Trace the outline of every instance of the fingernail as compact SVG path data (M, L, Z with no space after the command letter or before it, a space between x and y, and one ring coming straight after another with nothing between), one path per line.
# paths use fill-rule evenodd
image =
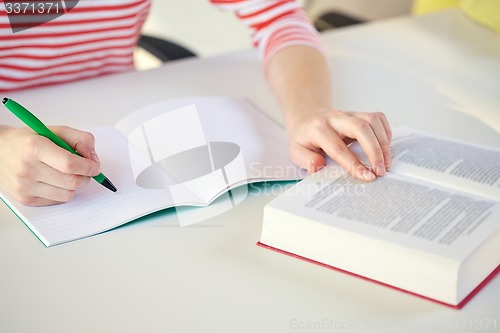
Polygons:
M386 171L384 163L382 163L382 162L378 164L375 171L378 176L381 176L385 175Z
M318 165L317 161L314 159L312 159L307 162L307 169L309 174L312 174L316 172L322 168L322 166L320 165Z
M384 161L386 169L389 169L391 164L391 158L389 154L384 154Z
M376 177L371 171L367 170L363 170L361 173L361 177L366 181L373 181Z

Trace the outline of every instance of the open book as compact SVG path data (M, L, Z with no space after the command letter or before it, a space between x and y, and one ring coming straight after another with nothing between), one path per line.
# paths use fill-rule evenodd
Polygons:
M285 132L282 127L243 99L233 97L213 96L209 97L195 97L168 101L148 106L126 116L114 126L100 127L88 129L96 137L96 149L101 161L102 170L118 189L118 194L109 191L94 181L76 193L72 201L60 205L44 207L25 207L3 193L1 198L47 247L98 234L153 212L175 206L180 225L190 225L217 215L237 205L246 197L247 187L243 185L253 182L276 180L291 180L303 178L306 173L293 165L289 159ZM185 209L185 206L207 206L199 209Z
M265 206L262 232L259 245L287 254L356 275L449 305L460 308L490 279L500 270L500 149L475 145L422 133L406 128L396 129L391 148L393 160L389 173L371 183L357 181L336 165L332 164L303 180ZM351 148L361 156L359 146Z

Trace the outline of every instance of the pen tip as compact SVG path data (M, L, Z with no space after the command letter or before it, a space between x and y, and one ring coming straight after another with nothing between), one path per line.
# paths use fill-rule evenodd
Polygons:
M10 98L4 97L2 101L3 104L5 104L9 99Z
M109 189L110 190L114 192L117 192L117 188L113 185L110 180L106 178L106 180L105 178L101 184L102 185Z

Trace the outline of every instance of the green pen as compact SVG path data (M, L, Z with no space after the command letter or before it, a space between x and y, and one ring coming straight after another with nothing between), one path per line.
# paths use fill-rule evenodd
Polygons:
M21 105L15 101L5 97L2 101L5 106L16 116L28 126L38 134L47 138L60 147L76 155L81 156L81 155L44 125L40 120L29 111ZM100 173L99 175L93 177L96 181L113 192L117 192L116 187L112 183L104 174Z

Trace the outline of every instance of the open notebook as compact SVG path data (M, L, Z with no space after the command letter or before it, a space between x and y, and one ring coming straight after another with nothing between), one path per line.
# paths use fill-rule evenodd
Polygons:
M125 117L113 126L96 127L88 129L96 137L96 149L101 161L103 171L119 190L119 194L113 193L94 181L78 192L72 201L61 205L42 207L25 207L5 194L0 194L1 198L46 246L56 245L101 233L148 214L165 208L176 207L181 225L193 224L221 213L237 205L246 197L247 191L245 184L262 181L299 179L305 177L305 172L294 166L289 159L285 133L282 127L246 101L237 97L213 96L171 100L145 107ZM201 206L206 208L194 209L181 209L186 206ZM217 203L210 205L218 197Z

